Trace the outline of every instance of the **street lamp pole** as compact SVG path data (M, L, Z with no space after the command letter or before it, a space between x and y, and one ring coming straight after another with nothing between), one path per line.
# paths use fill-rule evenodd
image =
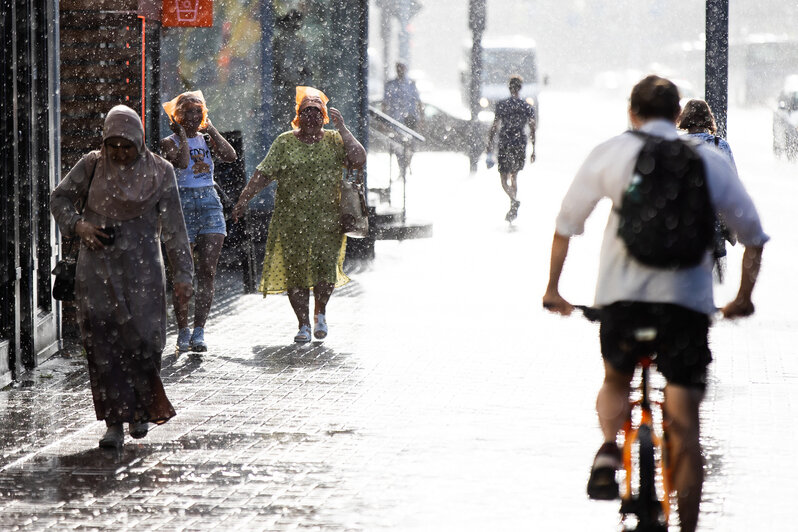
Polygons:
M482 37L486 24L486 0L469 0L469 27L473 35L473 41L470 62L469 91L469 103L471 119L470 124L470 144L472 151L469 155L471 171L475 171L480 153L474 153L477 146L481 145L478 141L478 117L480 110L480 99L482 80Z
M410 35L408 27L413 14L411 10L412 5L410 0L405 0L397 3L397 7L396 14L399 25L398 38L398 57L399 61L404 63L409 66L410 64Z
M382 78L383 84L389 80L390 76L390 60L391 38L391 11L386 7L378 2L378 6L380 6L380 33L383 45L382 54L382 69L383 67Z
M729 0L706 0L706 35L705 58L705 98L716 119L718 136L726 138L727 126L728 84L729 28Z

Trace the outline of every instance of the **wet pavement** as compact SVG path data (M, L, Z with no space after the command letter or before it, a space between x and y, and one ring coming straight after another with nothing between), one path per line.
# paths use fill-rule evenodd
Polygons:
M590 460L601 439L592 407L602 374L595 324L553 316L538 309L547 276L549 243L560 199L583 155L600 140L625 127L624 101L592 102L596 120L577 131L552 119L573 104L572 94L541 96L545 112L539 135L539 161L521 174L519 221L510 227L503 220L507 207L494 170L468 175L468 160L455 154L417 153L408 189L409 216L434 222L433 239L377 243L377 260L352 271L353 282L335 293L328 309L330 337L303 347L292 344L296 321L285 296L243 295L235 279L225 274L206 334L208 353L164 356L163 379L178 416L140 440L128 439L121 454L96 448L104 426L94 418L84 360L79 349L69 349L0 393L0 530L474 530L618 530L617 504L588 501L583 491ZM791 214L798 187L798 167L771 158L765 111L740 111L730 114L731 143L743 177L759 205L773 241L765 250L762 278L755 295L758 314L742 323L719 322L712 332L712 377L702 414L707 473L700 531L790 530L794 524L791 509L798 463L794 458L798 396L797 332L789 298L798 292L794 271L796 241ZM587 235L573 242L563 280L563 292L575 302L590 302L606 204L588 222ZM728 283L718 289L718 303L732 296L739 276L739 249L731 252ZM369 165L375 177L384 158L374 157Z

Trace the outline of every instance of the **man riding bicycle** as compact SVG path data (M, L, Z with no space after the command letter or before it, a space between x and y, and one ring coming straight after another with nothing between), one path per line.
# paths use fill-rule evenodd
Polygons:
M563 315L569 315L574 307L559 294L559 280L568 250L570 237L583 233L585 221L600 199L607 197L613 201L601 249L595 305L601 308L600 345L605 368L604 382L598 394L596 407L604 441L594 460L588 485L588 494L594 499L613 499L619 495L614 473L621 465L621 454L615 439L628 416L630 383L640 353L629 349L627 341L631 330L647 327L656 328L657 367L667 380L663 409L668 433L669 462L672 466L672 485L677 491L681 531L694 531L697 524L703 479L703 463L699 440L699 408L706 386L707 366L712 359L707 340L710 317L716 310L713 298L712 255L709 248L696 266L667 268L645 265L630 254L627 244L618 234L621 204L639 167L638 156L649 138L671 141L678 138L675 122L680 112L678 89L671 81L657 76L647 76L632 89L628 118L635 132L627 132L602 143L592 151L576 175L562 203L552 244L549 282L543 300L544 307ZM742 276L737 297L720 310L726 318L745 317L755 312L751 296L758 275L763 245L770 239L763 231L755 206L735 172L718 152L708 145L694 145L691 153L697 153L703 168L703 178L712 208L720 214L745 248L742 261Z

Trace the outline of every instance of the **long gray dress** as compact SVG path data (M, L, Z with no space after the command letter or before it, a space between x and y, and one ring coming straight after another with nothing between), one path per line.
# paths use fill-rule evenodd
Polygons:
M85 220L101 227L114 226L116 242L102 250L92 250L81 243L76 271L76 286L77 319L87 356L93 397L97 418L112 423L143 421L163 423L176 414L167 398L159 375L166 334L166 286L160 242L162 238L169 251L175 251L175 282L192 283L193 265L173 168L168 162L159 158L158 170L165 173L159 192L154 195L141 216L123 221L109 219L86 208L81 216ZM76 222L81 218L74 204L87 197L89 180L101 152L91 152L82 158L51 194L51 210L63 234L73 236Z

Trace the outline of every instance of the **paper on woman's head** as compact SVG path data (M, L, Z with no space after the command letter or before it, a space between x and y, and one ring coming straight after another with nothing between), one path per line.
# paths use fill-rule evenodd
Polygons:
M162 106L170 120L171 121L175 121L175 114L176 114L179 102L184 99L189 100L197 100L202 104L203 112L203 118L199 127L201 128L207 126L207 121L208 109L203 95L201 90L197 90L195 91L190 91L182 93L173 99L162 104Z

